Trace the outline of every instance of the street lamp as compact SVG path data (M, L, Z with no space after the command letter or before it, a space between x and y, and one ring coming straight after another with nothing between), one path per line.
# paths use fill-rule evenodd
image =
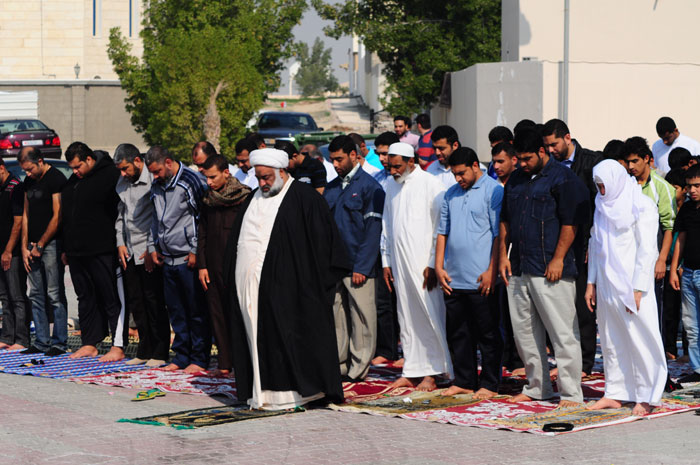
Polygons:
M73 69L74 69L76 79L78 79L81 68L79 64L80 63L76 63L76 64Z

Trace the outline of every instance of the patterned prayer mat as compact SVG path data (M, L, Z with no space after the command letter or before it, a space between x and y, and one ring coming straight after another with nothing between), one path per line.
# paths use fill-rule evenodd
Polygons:
M117 422L125 422L173 427L177 429L190 429L246 420L284 415L304 411L303 407L292 410L275 411L255 410L251 410L249 406L245 404L238 404L236 405L198 409L131 419L121 419Z
M70 359L68 354L52 357L48 357L43 354L22 354L18 351L5 351L0 351L0 372L11 374L28 375L58 379L63 379L94 375L102 375L110 373L116 373L131 372L144 369L144 366L130 366L124 364L125 360L117 362L99 362L97 357Z
M338 405L332 404L328 407L334 410L390 416L398 416L409 413L449 408L470 405L480 402L480 400L474 399L469 395L441 396L442 389L437 391L430 392L410 391L406 388L397 388L379 396L375 395L351 397L344 404ZM401 391L405 391L402 395Z
M167 393L179 393L210 396L222 395L236 400L236 390L234 378L223 376L211 376L204 374L186 374L182 370L172 371L166 371L158 369L145 369L140 371L128 373L118 373L96 376L89 376L71 379L75 382L129 388L135 388L141 390L159 389Z

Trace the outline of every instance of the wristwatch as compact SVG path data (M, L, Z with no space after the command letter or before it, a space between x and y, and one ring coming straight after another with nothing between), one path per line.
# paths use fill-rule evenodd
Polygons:
M36 243L35 247L38 251L39 253L43 253L43 249L44 249L43 247L37 244Z

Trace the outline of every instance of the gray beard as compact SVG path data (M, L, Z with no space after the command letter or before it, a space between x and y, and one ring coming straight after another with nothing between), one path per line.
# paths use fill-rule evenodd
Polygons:
M273 197L280 193L284 185L284 181L278 173L275 173L276 177L275 181L271 187L268 192L261 191L261 193L264 198L268 198Z

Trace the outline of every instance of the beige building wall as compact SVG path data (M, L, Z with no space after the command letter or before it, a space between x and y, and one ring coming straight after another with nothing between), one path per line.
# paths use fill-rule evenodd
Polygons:
M47 80L76 79L74 68L77 63L80 67L79 79L92 79L97 78L111 80L118 79L106 54L110 28L119 27L135 48L131 51L140 56L142 45L139 36L142 6L142 0L2 0L2 10L5 20L0 23L0 80Z

